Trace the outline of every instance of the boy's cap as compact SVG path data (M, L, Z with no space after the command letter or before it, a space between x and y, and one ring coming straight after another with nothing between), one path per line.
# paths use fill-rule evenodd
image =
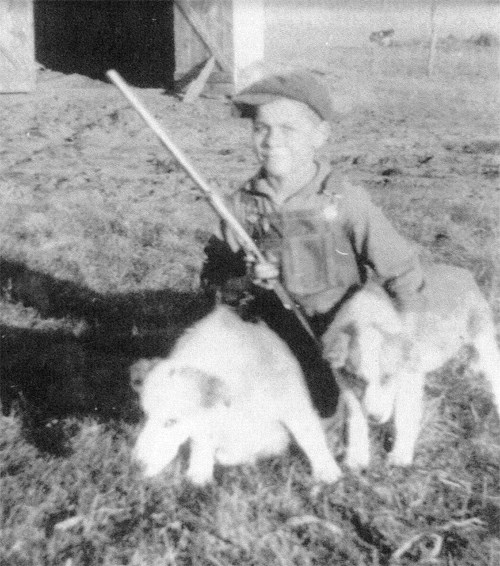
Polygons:
M330 95L327 88L317 80L311 72L303 71L269 76L254 83L233 96L232 100L235 105L259 106L273 101L279 98L285 98L305 103L323 119L327 121L333 119L334 115Z

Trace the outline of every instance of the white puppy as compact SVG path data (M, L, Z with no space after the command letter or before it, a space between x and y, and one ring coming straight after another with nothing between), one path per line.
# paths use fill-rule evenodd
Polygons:
M231 465L255 462L259 458L283 453L289 444L291 434L309 459L315 479L331 483L339 479L341 473L328 448L320 420L311 402L300 366L285 343L263 323L255 324L243 321L227 307L218 306L214 311L196 324L179 340L168 358L158 363L147 373L140 396L141 404L146 416L146 423L138 438L134 452L135 456L145 467L145 475L150 476L158 474L175 458L181 446L190 440L190 455L187 475L194 484L203 484L212 480L214 464Z
M368 416L378 423L384 423L394 416L395 440L389 459L390 464L406 466L412 463L423 410L424 377L427 373L438 369L458 353L462 346L471 345L477 350L473 368L483 373L491 385L497 411L500 407L500 354L496 341L495 328L489 306L468 270L436 264L426 266L426 285L424 291L424 308L415 314L411 324L397 311L385 291L374 283L369 283L343 304L333 323L323 337L325 353L335 371L348 411L348 440L346 464L354 468L365 468L369 462Z

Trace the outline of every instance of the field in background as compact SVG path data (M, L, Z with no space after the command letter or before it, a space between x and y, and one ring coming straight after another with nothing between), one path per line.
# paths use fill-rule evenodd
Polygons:
M362 45L368 41L369 34L373 31L391 28L395 29L395 39L401 42L416 41L428 41L430 36L430 10L431 0L406 1L402 0L315 0L310 2L303 0L268 0L266 7L270 46L277 37L280 53L284 46L290 46L293 53L297 53L303 43L308 49L319 49L322 56L329 46L349 47ZM500 5L498 1L448 0L437 0L435 19L436 30L439 37L447 37L452 35L462 41L481 34L499 34L500 16ZM308 41L309 33L305 34L303 24L315 34L315 46ZM293 12L294 22L289 17Z
M41 70L36 94L0 97L3 145L0 149L0 310L2 402L21 391L12 413L0 419L2 530L0 544L1 566L165 566L405 565L496 566L500 559L500 424L482 379L465 369L465 356L430 377L427 387L427 412L414 466L406 471L387 468L382 447L391 443L391 428L374 431L378 448L372 468L362 475L348 474L335 486L313 489L305 460L296 453L251 467L217 471L216 485L199 491L182 482L182 462L155 482L145 482L129 459L140 416L128 380L128 366L137 358L165 354L181 331L211 306L198 292L198 277L214 217L191 184L113 87L87 78ZM473 42L476 33L491 33L493 17L477 16L498 9L498 3L445 5L455 23L467 13L467 27L441 33L434 76L427 77L426 8L411 30L393 22L398 43L387 49L368 43L368 33L387 27L374 10L347 10L348 2L328 2L343 9L310 8L309 1L268 1L268 51L270 63L306 65L315 69L331 88L340 112L324 155L336 168L363 184L400 230L420 247L425 257L471 268L500 322L498 48ZM142 89L139 95L208 179L223 192L238 186L256 167L248 139L249 124L233 116L224 99L203 99L189 106L156 90ZM342 458L341 423L333 418L329 439L336 456ZM359 37L353 44L333 45L339 37Z
M378 59L388 59L383 72L401 74L401 65L406 65L410 74L427 69L431 31L430 10L431 0L423 0L408 2L401 0L358 0L351 2L340 0L316 0L312 2L280 0L266 3L266 52L269 63L285 62L316 67L320 70L335 70L335 66L329 63L336 62L339 50L354 54L355 60L349 65L340 65L341 73L348 71L350 66L359 72L360 63L357 58L365 59L366 66L364 78L377 73L382 69L374 69ZM456 67L466 67L460 59L467 58L467 53L463 53L463 47L482 40L490 42L498 59L500 52L500 3L496 1L490 2L456 1L437 1L435 16L435 32L442 50L438 50L436 75L445 74L462 75L464 70ZM368 40L372 32L394 28L393 42L399 48L397 53L380 55L380 47ZM440 61L439 52L443 50L449 52L457 51L451 62L449 55ZM485 67L479 74L483 75L489 72Z

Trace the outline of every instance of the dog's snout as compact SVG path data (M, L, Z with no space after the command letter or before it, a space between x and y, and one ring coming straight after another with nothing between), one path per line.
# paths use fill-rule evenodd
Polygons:
M363 403L368 419L374 424L383 424L387 422L391 419L393 411L393 400L381 396L375 401L366 395Z

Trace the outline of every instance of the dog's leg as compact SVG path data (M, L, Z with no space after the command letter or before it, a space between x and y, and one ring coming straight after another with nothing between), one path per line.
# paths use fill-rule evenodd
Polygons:
M144 468L144 476L149 477L157 475L173 461L177 455L179 448L189 437L189 428L183 425L174 425L170 427L165 427L163 423L159 423L153 420L147 424L139 436L135 446L133 454L134 458L142 464Z
M281 421L291 433L294 437L297 443L304 452L310 462L315 479L328 483L333 483L339 480L342 473L327 445L326 438L318 415L311 409L302 409L302 412L290 414L289 407L284 417Z
M347 450L345 462L348 467L354 469L363 469L368 467L370 459L369 430L369 426L364 414L360 403L354 392L344 387L342 394L346 404L348 413L347 420Z
M395 437L393 449L388 456L388 461L390 465L401 466L410 466L413 462L414 452L420 428L423 409L423 401L424 375L420 373L403 373L398 376L399 381L395 401L394 425L395 433Z
M185 475L193 484L201 486L210 482L213 478L213 472L215 461L215 448L209 434L195 434L191 439L189 465Z

